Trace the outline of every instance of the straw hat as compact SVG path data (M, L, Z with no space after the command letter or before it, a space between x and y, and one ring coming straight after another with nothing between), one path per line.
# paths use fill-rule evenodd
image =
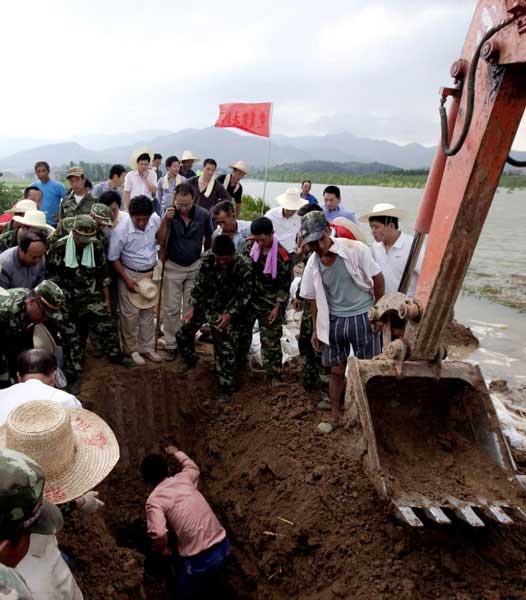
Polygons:
M331 223L345 228L350 231L356 240L366 244L368 243L365 235L360 226L355 223L349 219L342 217L336 217Z
M394 217L400 219L405 219L408 215L407 211L400 209L389 203L379 203L374 205L372 211L361 216L358 220L361 222L367 223L371 217L378 216Z
M23 214L27 211L33 210L37 210L37 205L34 201L27 199L24 199L17 201L13 207L5 211L7 213L14 214L18 213Z
M195 162L200 160L200 158L194 156L192 152L189 150L184 150L184 151L181 158L181 162L191 160Z
M242 172L246 175L247 175L249 171L247 163L244 161L240 160L235 163L227 165L230 167L228 168L230 168L238 170Z
M143 309L148 309L156 306L158 298L158 287L153 281L151 277L147 276L137 280L138 292L128 292L130 301L136 308Z
M154 152L148 147L144 146L140 147L133 151L130 161L132 168L137 169L137 163L138 157L144 154L148 154L150 158L150 162L152 161L154 156Z
M13 221L17 222L28 227L31 227L39 229L44 229L50 232L54 232L54 228L46 223L46 216L45 212L40 211L36 210L29 210L22 216L17 216L13 217Z
M303 206L309 202L301 198L301 190L296 188L288 188L286 192L276 197L277 203L283 208L287 210L298 210L302 206Z
M4 426L0 427L0 447L4 447L24 453L38 463L45 472L46 478L44 497L56 504L64 503L79 497L99 484L111 471L119 459L119 446L114 434L108 424L97 415L84 409L66 409L58 403L44 400L36 400L19 406L11 411Z
M53 337L49 331L44 325L40 324L36 324L34 327L33 336L33 348L38 349L44 349L48 350L53 354L57 352L57 346L55 341Z

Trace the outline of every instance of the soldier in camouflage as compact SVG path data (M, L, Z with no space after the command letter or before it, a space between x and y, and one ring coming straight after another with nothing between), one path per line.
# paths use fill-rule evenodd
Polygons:
M89 215L78 215L75 219L72 231L66 236L57 241L49 250L46 263L48 276L51 280L60 283L65 295L63 328L65 335L64 343L67 348L67 354L76 357L72 364L66 364L66 376L69 382L68 390L72 393L78 392L81 374L85 358L85 349L88 331L93 334L111 362L132 366L131 360L123 356L120 350L117 326L111 312L109 289L110 278L104 250L101 243L96 239L96 223Z
M64 293L56 284L48 280L44 280L33 290L18 288L6 290L4 295L0 295L0 388L9 387L12 378L16 376L14 364L19 353L33 347L33 335L34 325L45 321L56 325L62 318L60 310L64 302ZM69 356L65 356L66 364Z
M282 352L281 348L282 326L283 319L289 299L290 277L290 258L288 253L279 243L273 231L272 222L266 217L261 217L252 222L251 227L252 239L247 242L246 252L250 257L253 271L251 300L242 334L241 353L247 355L252 337L252 331L256 318L259 324L263 367L270 385L280 385L282 369Z
M32 210L37 210L37 204L32 200L25 199L21 199L16 202L11 208L5 211L5 214L10 214L14 216L11 220L4 224L3 231L2 233L6 233L16 228L20 225L12 219L16 216L24 216L25 212Z
M86 182L85 176L83 170L79 167L72 167L67 170L66 178L69 182L71 189L69 193L63 198L60 207L60 218L73 217L79 215L89 215L92 207L97 201L88 191L85 186Z
M191 307L183 317L184 324L176 336L178 349L186 363L186 368L178 369L180 373L196 365L197 359L194 341L196 332L204 322L209 324L214 346L215 368L219 391L218 401L228 402L234 387L237 367L240 361L239 335L242 327L242 315L246 311L251 295L251 266L247 259L236 251L233 241L226 235L219 235L214 240L211 250L203 256L201 266L191 293Z
M40 466L24 454L8 449L1 449L0 454L0 600L31 600L32 596L23 579L14 569L26 554L29 548L30 534L35 533L46 535L54 535L63 527L63 518L58 508L43 498L45 476Z

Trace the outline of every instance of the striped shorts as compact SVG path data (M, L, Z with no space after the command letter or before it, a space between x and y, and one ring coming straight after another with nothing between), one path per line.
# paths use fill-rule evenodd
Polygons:
M346 362L350 354L352 348L356 357L360 359L370 359L381 353L381 336L373 332L371 324L366 313L360 315L349 317L344 317L330 316L329 345L322 344L322 365L325 367L334 367Z

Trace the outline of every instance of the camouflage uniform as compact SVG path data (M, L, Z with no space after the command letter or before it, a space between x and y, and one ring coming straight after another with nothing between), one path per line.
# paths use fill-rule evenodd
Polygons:
M65 296L63 327L65 351L73 359L66 366L66 376L71 379L77 379L81 373L85 357L85 349L88 330L97 338L101 347L111 360L117 361L121 356L116 322L104 302L103 288L109 286L110 278L104 250L100 242L95 239L95 222L88 215L81 215L76 218L74 227L79 233L89 235L92 239L95 266L91 268L81 264L84 248L76 247L78 267L70 268L65 266L66 247L69 236L63 237L52 245L46 258L46 265L49 278L59 284L63 288Z
M33 324L26 313L26 303L30 290L22 288L14 288L7 291L7 295L0 297L0 389L9 386L11 376L15 377L14 363L19 353L33 347ZM34 291L40 297L41 301L49 306L60 307L65 299L61 290L54 283L45 280L38 285ZM44 310L48 318L58 320L61 316L59 311L48 309L44 303Z
M194 307L194 317L190 323L185 323L176 335L177 345L182 356L189 365L195 365L197 358L194 341L195 334L202 324L207 322L210 326L214 347L215 370L220 391L228 394L233 390L236 370L239 360L239 338L242 314L246 309L250 300L251 288L251 267L246 258L236 252L231 263L227 269L217 267L215 255L209 250L202 258L202 263L191 293L191 303ZM231 316L231 323L225 330L219 329L216 324L223 313Z
M242 331L241 352L246 355L250 347L254 323L258 319L260 334L263 368L267 376L271 377L280 378L282 370L282 356L281 343L283 318L289 298L290 280L290 257L285 249L279 244L277 263L277 275L275 279L263 273L266 259L262 251L257 262L249 258L253 272L251 300ZM270 313L277 303L280 303L282 309L277 319L271 324L268 319ZM245 253L249 255L253 244L252 240L248 241Z
M9 229L8 231L4 231L0 236L0 253L4 252L4 251L17 245L17 233L18 229Z
M72 217L80 215L89 215L92 207L98 201L91 194L87 193L77 205L77 203L74 197L74 192L70 191L63 199L60 206L60 216L61 220L68 217Z
M57 507L42 498L45 482L44 473L38 464L24 454L3 447L0 451L0 540L5 540L17 532L38 533L45 535L54 535L63 527L63 519ZM24 581L16 571L0 564L0 600L30 600L32 596Z
M66 236L72 231L75 219L75 217L67 217L57 223L55 230L48 238L48 246L49 248L59 240L65 236Z

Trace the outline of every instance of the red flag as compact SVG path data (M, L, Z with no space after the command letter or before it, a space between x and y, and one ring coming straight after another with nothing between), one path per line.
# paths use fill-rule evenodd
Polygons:
M227 104L221 104L219 116L214 127L233 127L259 136L270 137L270 118L272 103L231 103Z

